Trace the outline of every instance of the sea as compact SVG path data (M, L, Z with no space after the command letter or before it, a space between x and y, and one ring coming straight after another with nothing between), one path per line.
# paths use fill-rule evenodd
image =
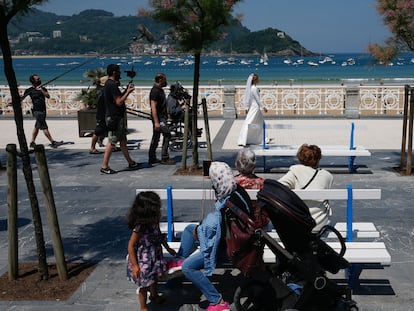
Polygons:
M394 60L392 64L386 66L378 64L369 54L361 53L341 53L335 54L307 57L269 57L265 55L259 56L202 56L200 68L200 85L244 85L249 74L254 73L259 75L261 84L270 85L348 84L393 84L402 85L414 83L414 53L407 53ZM51 86L87 86L92 84L84 74L88 69L104 68L112 62L121 65L123 84L133 80L136 86L152 86L156 72L165 72L170 84L179 81L185 86L192 87L194 72L194 59L192 55L170 56L111 56L103 57L99 56L59 57L21 57L13 58L13 65L19 85L29 85L28 77L34 73L40 75L43 83L47 82ZM8 85L4 72L4 63L0 61L0 85ZM136 71L136 76L132 79L128 77L126 71Z

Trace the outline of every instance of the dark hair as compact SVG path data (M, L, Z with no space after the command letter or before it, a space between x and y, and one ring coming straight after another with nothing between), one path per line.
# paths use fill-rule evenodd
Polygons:
M319 166L320 159L322 158L321 151L321 150L317 145L313 145L303 144L299 149L297 153L297 157L301 164L315 168Z
M158 194L152 191L145 191L137 194L134 202L132 206L129 211L128 218L128 228L133 229L137 225L144 224L149 224L158 223L160 219L161 215L161 202L160 198Z
M108 76L112 76L113 75L115 71L120 71L120 66L116 64L109 64L107 67L107 74Z
M155 82L158 83L162 80L161 79L165 78L167 76L163 73L157 73L155 77Z
M35 81L35 76L39 76L37 74L33 74L29 77L29 81L33 84L37 81Z

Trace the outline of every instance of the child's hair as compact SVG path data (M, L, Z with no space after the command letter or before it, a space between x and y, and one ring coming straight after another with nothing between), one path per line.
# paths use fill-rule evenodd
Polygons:
M132 206L129 211L128 218L128 228L133 229L136 225L145 224L149 224L158 223L160 219L161 215L161 202L160 198L158 194L152 191L144 191L139 193L138 193Z

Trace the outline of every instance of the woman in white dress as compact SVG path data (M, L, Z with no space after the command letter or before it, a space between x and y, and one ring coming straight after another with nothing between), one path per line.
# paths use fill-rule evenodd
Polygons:
M260 100L259 91L257 85L259 82L259 78L257 74L251 74L248 78L246 85L245 93L244 98L244 106L245 106L247 115L243 125L241 129L238 141L238 145L243 147L247 145L254 144L261 144L263 140L263 127L264 119L261 110L267 113L267 109L262 104Z

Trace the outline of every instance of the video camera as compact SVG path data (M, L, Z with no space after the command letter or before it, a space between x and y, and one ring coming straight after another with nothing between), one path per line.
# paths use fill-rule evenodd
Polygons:
M171 85L170 89L172 96L179 100L184 99L188 100L191 99L191 95L188 92L179 82L176 83Z
M136 75L136 74L135 70L131 69L132 70L126 70L124 71L129 78L133 79Z

